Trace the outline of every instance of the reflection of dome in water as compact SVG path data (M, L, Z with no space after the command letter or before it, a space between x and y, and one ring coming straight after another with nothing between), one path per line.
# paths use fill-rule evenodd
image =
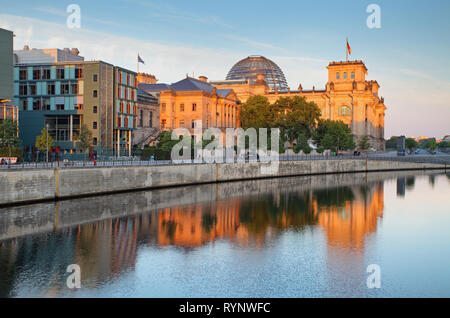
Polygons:
M235 64L231 69L227 75L226 80L238 80L243 79L256 80L258 74L263 74L268 85L272 91L278 90L279 91L288 91L288 85L285 77L281 69L272 61L262 56L250 56Z

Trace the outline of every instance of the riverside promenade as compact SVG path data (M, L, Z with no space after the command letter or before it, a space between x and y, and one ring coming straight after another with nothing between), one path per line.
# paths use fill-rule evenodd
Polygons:
M63 165L44 168L0 169L0 206L20 204L114 193L159 188L255 179L327 174L385 171L439 169L446 170L450 163L445 160L424 159L410 158L366 157L330 158L322 157L321 159L299 160L279 160L277 169L271 173L264 172L265 168L269 167L270 163L250 162L210 164L206 163L198 164L163 164L139 165L134 162L130 161L128 165L67 167Z

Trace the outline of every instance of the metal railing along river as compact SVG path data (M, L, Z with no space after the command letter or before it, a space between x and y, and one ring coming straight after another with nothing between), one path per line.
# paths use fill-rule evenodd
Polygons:
M143 160L136 158L115 158L117 159L85 161L67 161L69 160L50 162L33 162L14 164L0 165L0 170L37 169L68 168L83 168L106 167L144 166L177 165L194 165L212 163L204 159L182 161L166 160ZM253 160L247 157L245 161L234 158L234 160L224 160L224 163L249 162L258 162L267 163L272 160L287 161L325 160L367 160L396 161L422 163L450 164L450 156L395 156L383 154L362 154L358 156L350 155L332 155L328 156L322 155L287 155L283 154L278 157L253 158Z

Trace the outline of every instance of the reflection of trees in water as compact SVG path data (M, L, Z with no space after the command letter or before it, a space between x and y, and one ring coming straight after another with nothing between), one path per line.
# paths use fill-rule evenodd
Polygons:
M413 176L414 177L410 177L406 178L406 189L411 190L413 190L415 185L415 177Z
M271 194L264 197L252 198L241 201L239 219L241 224L248 228L249 234L260 235L264 235L268 228L282 230L287 228L291 228L295 230L301 230L310 225L316 225L318 221L318 212L319 208L340 207L344 206L346 202L351 202L355 200L355 196L351 188L346 187L299 192L295 192ZM365 198L370 192L370 188L361 188Z
M333 206L337 207L341 207L347 202L351 202L356 198L351 188L347 187L342 187L340 188L334 188L317 190L313 191L314 195L317 200L318 207L329 207Z
M175 235L177 226L177 222L176 222L172 220L163 220L161 224L162 226L162 232L166 234L166 235L169 240L173 240Z
M208 213L204 213L202 216L202 228L205 232L209 234L214 228L217 222L217 216L214 214Z
M435 183L435 177L434 175L430 175L429 178L429 183L434 189Z

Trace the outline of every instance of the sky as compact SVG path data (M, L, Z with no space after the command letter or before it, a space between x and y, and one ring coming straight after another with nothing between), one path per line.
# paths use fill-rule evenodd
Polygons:
M188 75L197 77L203 75L212 80L223 80L234 63L250 55L262 55L272 60L281 67L291 88L296 89L300 83L304 89L323 89L328 79L326 67L330 61L345 60L347 36L352 49L351 60L363 60L369 70L367 80L377 80L381 86L380 95L384 97L386 106L385 131L386 139L394 135L443 137L450 134L450 0L415 1L409 0L373 0L319 1L213 0L165 0L53 1L0 0L0 28L14 31L14 49L22 49L25 44L33 48L54 48L77 47L87 60L101 60L136 71L138 52L145 63L139 70L153 74L163 83L173 83ZM381 10L381 28L368 28L366 21L370 14L366 10L369 4L377 4ZM68 16L67 7L71 4L77 4L81 11L81 28L68 28L67 23Z

